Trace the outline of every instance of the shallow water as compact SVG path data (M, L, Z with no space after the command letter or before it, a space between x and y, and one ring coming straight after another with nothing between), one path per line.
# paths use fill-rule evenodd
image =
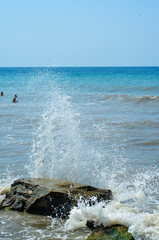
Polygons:
M65 231L64 228L65 221L60 219L53 219L49 217L40 216L38 215L26 214L13 211L1 211L0 220L0 239L11 240L15 239L18 240L24 239L27 240L41 240L39 239L48 240L73 239L78 239L82 240L86 239L87 235L89 234L89 230L86 228L80 229L73 231Z
M159 137L158 133L159 127L159 112L158 108L159 100L159 68L0 68L0 87L5 94L0 99L1 112L0 117L0 187L10 185L16 178L29 176L61 179L84 183L103 188L108 188L112 190L114 195L114 201L107 205L103 203L89 207L80 202L78 208L73 209L68 220L62 223L57 220L40 216L25 215L20 213L0 211L0 223L2 228L0 237L4 239L57 239L85 239L89 230L85 228L86 220L96 219L96 223L107 225L117 223L126 225L133 234L136 240L159 240L159 194L158 190L159 184ZM12 103L13 94L18 94L18 103Z

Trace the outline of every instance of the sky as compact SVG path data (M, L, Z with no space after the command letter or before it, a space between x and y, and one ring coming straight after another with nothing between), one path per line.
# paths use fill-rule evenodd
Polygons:
M22 67L57 66L61 67L66 66L159 66L159 0L0 0L0 67Z

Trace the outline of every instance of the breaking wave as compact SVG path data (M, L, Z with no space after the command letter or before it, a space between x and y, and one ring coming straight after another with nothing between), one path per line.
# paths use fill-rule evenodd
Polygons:
M158 102L159 100L159 96L155 96L147 95L141 96L125 95L109 94L111 95L106 95L101 97L100 99L101 101L114 100L112 99L121 101L126 102L132 102L141 103L144 102L142 103L146 102L144 103L149 102Z

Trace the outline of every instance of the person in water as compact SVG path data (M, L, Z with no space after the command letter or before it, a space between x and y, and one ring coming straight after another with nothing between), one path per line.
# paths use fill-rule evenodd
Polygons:
M19 102L15 99L17 99L17 95L15 95L12 101L13 102Z
M3 93L4 92L1 92L1 96L4 96Z

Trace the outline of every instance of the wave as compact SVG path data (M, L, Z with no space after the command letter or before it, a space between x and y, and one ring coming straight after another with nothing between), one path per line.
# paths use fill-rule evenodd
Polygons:
M150 86L152 87L149 86L147 87L141 87L141 89L143 89L145 91L153 91L151 90L159 91L159 86ZM136 89L137 89L137 88L136 87Z
M144 121L124 121L114 122L110 122L106 123L106 125L111 126L115 126L130 129L145 128L145 127L154 128L158 129L159 127L159 122L147 120L142 120Z
M123 204L119 201L113 201L109 204L101 203L97 203L93 206L88 206L84 203L79 202L78 207L76 207L72 210L68 220L66 221L65 228L67 230L73 230L85 227L87 220L94 220L97 226L104 225L105 227L118 224L124 225L128 227L128 231L131 232L136 240L142 240L140 239L149 240L159 240L158 224L159 226L159 214L157 211L153 213L144 213L140 212L140 209L136 208L131 208L128 204ZM142 203L144 197L141 193L137 196L139 201Z
M143 95L145 96L138 96L133 98L140 102L151 101L158 101L159 100L159 96Z
M101 101L113 100L117 100L125 102L134 102L138 103L147 102L155 102L153 101L158 102L159 100L159 96L147 95L140 96L128 95L112 94L108 95L106 95L101 97L100 100Z
M153 193L155 195L157 191L158 185L159 173L154 174L156 170L152 168L144 173L140 172L130 175L129 171L125 176L121 176L122 180L115 178L107 180L108 185L113 191L114 200L107 204L103 203L105 202L99 203L96 202L94 206L90 206L83 202L79 201L78 206L73 208L70 214L69 218L66 222L65 226L66 230L70 230L85 227L86 220L94 220L97 225L112 226L110 225L121 224L127 226L136 240L146 239L144 240L158 240L159 238L158 226L159 222L159 216L158 207L152 210L151 208L155 203L152 198ZM110 173L112 178L114 176Z
M132 145L136 145L147 146L158 146L159 144L159 140L152 140L154 141L150 140L152 141L147 141L137 142ZM141 141L141 139L138 140ZM137 140L136 139L136 141L137 141Z

